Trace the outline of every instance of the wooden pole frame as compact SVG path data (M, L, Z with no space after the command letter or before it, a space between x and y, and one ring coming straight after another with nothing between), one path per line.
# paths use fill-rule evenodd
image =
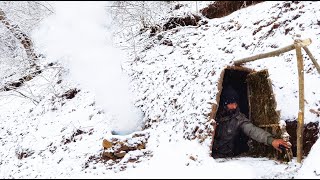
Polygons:
M303 143L304 121L304 72L303 65L302 48L306 51L307 55L308 55L315 66L319 74L320 74L320 67L319 65L307 47L307 46L311 44L311 39L309 38L310 39L300 40L295 40L293 44L290 45L271 52L260 54L253 56L234 61L234 65L238 66L244 63L253 61L264 58L276 56L294 49L296 50L297 62L298 75L299 87L299 106L297 132L297 162L300 163L302 162L303 150Z
M234 65L241 65L241 64L253 61L260 59L261 59L269 57L277 56L281 54L289 51L295 49L295 44L291 44L291 45L281 48L277 50L266 53L260 54L253 56L249 57L234 61ZM300 40L295 43L299 44L299 46L304 47L311 44L311 38L300 41Z
M308 55L315 66L319 74L320 74L320 67L316 60L308 48L306 46L302 48L306 51L307 55Z
M303 154L303 139L304 119L304 75L303 62L301 46L297 43L295 43L295 45L297 60L298 75L299 81L299 108L297 126L297 162L300 163L301 163Z

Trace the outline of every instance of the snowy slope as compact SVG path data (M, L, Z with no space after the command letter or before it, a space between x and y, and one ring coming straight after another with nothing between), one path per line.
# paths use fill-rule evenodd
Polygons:
M136 48L125 50L126 61L113 54L103 54L102 51L112 52L112 48L103 44L104 35L100 28L104 28L101 16L90 15L90 18L101 18L94 21L76 17L80 10L71 13L49 18L42 27L34 31L36 42L43 45L48 58L44 58L40 62L44 72L15 91L0 92L1 111L0 116L0 141L3 149L0 153L0 177L5 178L319 178L320 172L318 158L320 145L318 140L302 164L296 163L296 159L286 164L264 158L236 158L224 162L210 158L211 126L207 116L216 100L218 78L224 68L235 60L284 47L292 43L299 35L301 39L312 38L312 44L308 47L316 58L320 58L319 27L319 2L306 2L290 3L282 2L265 2L239 10L223 18L205 19L209 23L199 26L180 27L162 32L150 38L148 31L135 38ZM98 157L102 151L102 139L117 137L125 139L131 135L111 135L114 125L117 120L112 109L105 108L104 98L119 97L116 92L109 89L116 86L118 77L109 81L108 76L114 76L105 72L103 67L118 63L94 61L94 58L121 60L123 69L130 82L129 86L134 104L144 113L142 123L148 128L138 127L136 131L148 132L150 136L145 149L130 152L119 162L97 162L91 159ZM290 51L280 56L260 60L242 65L257 70L268 69L282 120L296 120L298 109L298 93L297 70L295 51ZM304 53L305 87L305 123L319 121L319 117L308 110L320 108L320 77L310 60ZM100 4L89 6L78 3L78 9L101 13ZM92 22L85 39L70 38L71 34L83 34L82 26ZM168 15L181 14L194 8L194 2L180 2L191 7L169 12ZM67 99L63 94L74 88L80 90L72 99ZM81 59L82 64L72 63L68 67L63 60ZM118 47L126 46L125 42L117 39ZM65 44L57 45L55 39L65 40ZM164 40L172 41L173 47L163 44ZM41 41L39 37L51 37ZM203 1L198 8L205 7ZM272 28L274 24L279 24L278 28ZM131 157L139 160L130 162ZM112 96L102 96L103 92ZM96 77L97 81L89 80ZM75 46L81 43L85 46ZM54 62L52 66L47 65Z

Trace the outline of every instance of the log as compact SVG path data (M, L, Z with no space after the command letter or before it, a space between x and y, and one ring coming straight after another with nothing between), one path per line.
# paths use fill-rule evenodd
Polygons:
M320 74L320 67L316 60L308 48L306 46L304 47L303 48L308 55L315 66L319 74Z
M297 131L297 162L301 164L303 152L303 142L304 114L304 80L303 63L301 46L297 43L298 44L295 44L296 49L297 61L298 72L299 84L299 110L298 114Z
M249 57L234 61L234 65L236 65L237 66L242 64L245 63L253 61L260 59L276 56L281 55L279 54L287 52L294 49L295 49L295 44L299 45L300 47L304 47L311 44L311 42L312 42L310 38L307 39L299 41L297 41L293 44L286 46L277 50L266 53L260 54L253 56Z

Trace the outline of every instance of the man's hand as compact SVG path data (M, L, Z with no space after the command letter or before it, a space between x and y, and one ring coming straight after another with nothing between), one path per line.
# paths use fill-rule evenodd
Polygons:
M289 148L291 147L291 143L289 142L287 142L282 139L276 139L272 141L272 146L276 149L282 153L282 151L280 147L281 145L288 149Z

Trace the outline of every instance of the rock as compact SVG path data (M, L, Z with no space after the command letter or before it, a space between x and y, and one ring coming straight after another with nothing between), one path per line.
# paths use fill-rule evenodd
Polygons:
M126 138L119 138L113 137L113 136L107 139L104 139L102 144L104 148L104 152L102 154L103 158L109 159L113 159L113 160L122 158L130 151L141 150L146 148L146 144L149 137L149 134L145 132L136 132L138 133L133 133L129 135L128 134Z
M102 144L104 148L108 148L112 147L112 143L105 139L103 140L103 144Z

